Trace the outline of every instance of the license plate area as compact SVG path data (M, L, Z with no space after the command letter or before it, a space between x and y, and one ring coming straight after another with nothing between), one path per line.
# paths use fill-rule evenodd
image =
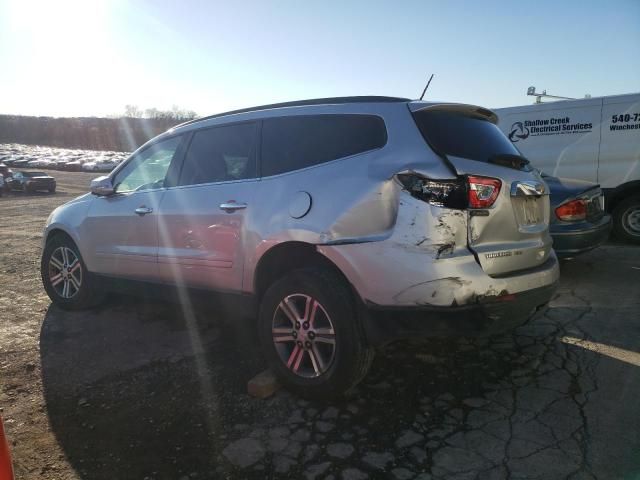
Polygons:
M544 205L542 197L532 197L523 197L513 198L512 201L518 226L525 230L545 225L545 218Z
M523 223L527 226L532 225L536 225L542 221L541 214L538 208L537 199L533 198L525 198L523 204Z

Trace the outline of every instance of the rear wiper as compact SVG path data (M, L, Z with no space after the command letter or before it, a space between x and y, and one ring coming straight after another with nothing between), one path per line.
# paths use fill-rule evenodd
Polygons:
M519 155L509 154L495 154L488 159L488 162L494 164L502 166L519 170L523 170L530 163L529 160L524 157Z

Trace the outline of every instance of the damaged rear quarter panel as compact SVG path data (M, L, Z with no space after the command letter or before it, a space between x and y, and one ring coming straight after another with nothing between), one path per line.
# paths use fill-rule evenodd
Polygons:
M426 305L439 306L462 305L477 300L477 289L467 277L477 276L479 267L467 246L467 221L465 212L432 205L417 199L402 190L399 195L399 206L397 219L391 236L383 241L358 245L320 246L319 251L337 263L354 285L366 302L388 306L409 306Z

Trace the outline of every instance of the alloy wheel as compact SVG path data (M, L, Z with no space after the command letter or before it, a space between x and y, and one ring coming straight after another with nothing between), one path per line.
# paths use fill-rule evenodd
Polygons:
M80 290L82 283L82 266L78 257L72 249L62 246L55 249L52 253L49 262L49 280L52 286L60 297L67 299L73 298Z
M275 348L281 360L292 373L305 378L313 378L324 374L330 367L335 357L336 343L336 336L333 324L330 317L318 300L308 295L298 293L286 296L278 305L275 310L272 323L272 336Z

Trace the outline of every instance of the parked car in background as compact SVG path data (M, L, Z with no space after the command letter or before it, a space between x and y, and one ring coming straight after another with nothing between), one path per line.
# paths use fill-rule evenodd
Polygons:
M23 171L14 172L12 177L8 184L10 190L27 192L46 191L54 193L56 189L56 182L54 178L43 172Z
M81 169L84 171L96 171L97 169L97 163L94 159L94 161L89 161L82 164Z
M33 161L32 160L31 158L23 158L19 160L16 160L10 165L14 168L25 168L29 167L29 162Z
M55 161L55 169L60 170L64 170L66 165L69 161L68 159L59 159Z
M2 162L8 166L12 167L16 164L14 163L23 160L23 156L17 155L8 155L10 156L5 156L5 157Z
M3 178L0 174L0 197L2 196L5 190L5 183L4 176Z
M96 162L96 166L95 170L97 171L104 172L109 172L119 165L120 162L113 160L104 160Z
M40 168L48 165L49 164L49 160L47 160L40 158L38 158L29 163L29 166L32 167Z
M316 398L347 392L364 377L373 359L374 347L391 339L422 336L486 334L512 330L551 300L560 272L549 232L549 197L546 185L496 125L498 119L492 111L473 105L434 103L387 97L353 97L312 100L251 108L187 122L150 141L108 175L93 181L90 192L52 211L44 230L41 272L44 288L54 304L67 309L86 308L100 302L111 277L236 293L256 315L258 335L271 368L285 385L305 396Z
M543 174L542 176L550 189L551 212L550 231L553 241L553 247L559 258L568 258L591 250L602 244L608 239L612 226L611 216L605 212L605 200L600 186L591 182L553 177Z
M109 159L102 159L98 160L87 162L82 166L82 170L89 171L108 172L114 169L119 163L119 162Z
M13 172L12 171L10 167L3 163L0 163L0 176L2 176L5 180L9 177L11 177Z
M81 160L74 160L69 162L68 162L64 165L63 169L67 171L81 171L83 166L85 162Z

